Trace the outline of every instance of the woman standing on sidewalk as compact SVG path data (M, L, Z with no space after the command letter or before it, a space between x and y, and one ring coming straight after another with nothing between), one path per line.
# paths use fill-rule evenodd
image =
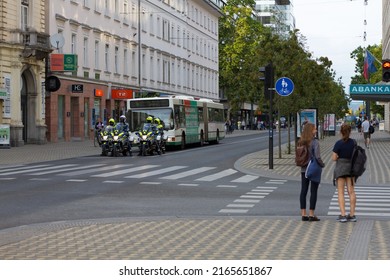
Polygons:
M304 176L307 166L301 166L301 181L300 204L302 221L321 221L314 213L316 205L317 199L317 195L319 184L320 183L312 181ZM322 160L320 154L320 148L318 139L315 138L317 131L316 126L311 123L307 123L303 126L303 130L299 141L299 145L306 145L308 148L310 154L309 158L313 155L317 160L320 166L324 167L325 165ZM306 199L309 187L310 184L310 201L309 216L307 216L306 205Z
M351 128L349 124L345 123L341 126L340 131L342 139L338 140L335 144L333 150L332 156L332 160L336 161L336 164L334 172L334 179L336 183L338 191L338 201L340 209L341 214L338 219L342 223L349 221L356 222L355 210L356 206L356 196L354 188L354 179L351 175L351 160L354 147L356 141L350 138ZM344 191L345 193L345 186L347 187L347 191L350 199L350 214L346 215L345 202Z

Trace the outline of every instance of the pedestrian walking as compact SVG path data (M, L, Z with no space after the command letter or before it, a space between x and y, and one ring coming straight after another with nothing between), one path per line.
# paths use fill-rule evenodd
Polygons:
M370 125L370 121L369 123L368 118L366 115L362 124L362 129L364 138L365 146L368 150L369 149L370 139L371 136L369 131Z
M317 201L317 196L319 184L318 182L311 181L310 179L306 178L305 173L307 166L301 166L301 182L300 201L301 217L302 221L321 221L315 214L315 210ZM312 123L308 122L303 126L303 130L299 141L299 145L306 145L308 148L310 154L309 159L312 155L316 159L321 167L325 166L321 158L320 151L319 141L315 138L317 131L316 126ZM306 204L307 195L309 188L310 185L310 195L309 216L307 215Z
M334 172L334 181L338 191L338 202L341 214L339 215L338 220L343 223L349 221L356 222L355 210L356 206L356 196L354 188L354 179L351 174L351 160L356 140L350 138L351 128L350 124L344 123L340 129L341 139L336 142L334 146L332 156L332 160L336 161ZM345 199L345 189L346 187L350 202L350 213L346 216Z

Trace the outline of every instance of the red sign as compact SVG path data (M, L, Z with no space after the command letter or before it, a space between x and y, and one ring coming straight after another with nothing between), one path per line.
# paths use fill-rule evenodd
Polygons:
M112 89L111 94L112 99L132 99L133 97L133 90L129 89Z
M50 57L50 70L53 71L64 71L64 54L51 54Z
M94 92L95 96L98 97L103 97L104 95L104 91L101 89L95 89Z

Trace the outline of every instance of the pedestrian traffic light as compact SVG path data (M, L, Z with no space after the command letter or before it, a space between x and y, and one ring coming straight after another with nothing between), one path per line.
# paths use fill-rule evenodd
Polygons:
M274 72L273 67L271 62L264 67L260 67L258 71L264 74L264 76L259 78L261 79L260 80L264 81L264 92L265 98L269 99L272 92L271 88L274 88Z
M386 82L390 82L390 59L385 59L387 60L382 60L382 81Z

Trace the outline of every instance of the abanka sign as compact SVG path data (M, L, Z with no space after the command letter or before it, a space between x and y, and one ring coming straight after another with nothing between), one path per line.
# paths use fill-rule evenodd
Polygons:
M390 83L389 85L385 84L351 84L350 87L350 95L352 99L362 99L362 98L366 99L370 99L385 100L389 100L390 98Z
M350 93L353 94L390 94L390 85L383 85L363 84L351 84L350 87Z

